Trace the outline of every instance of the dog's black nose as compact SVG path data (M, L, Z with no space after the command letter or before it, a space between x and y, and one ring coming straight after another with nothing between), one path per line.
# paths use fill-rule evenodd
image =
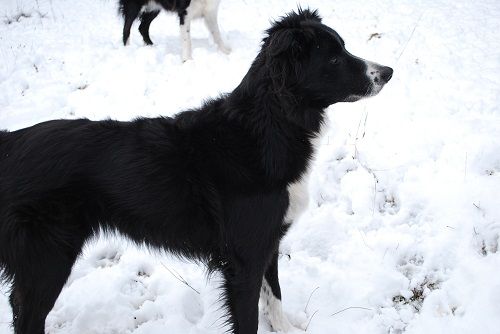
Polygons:
M380 76L383 81L387 83L392 77L393 73L394 72L392 68L384 66L380 71Z

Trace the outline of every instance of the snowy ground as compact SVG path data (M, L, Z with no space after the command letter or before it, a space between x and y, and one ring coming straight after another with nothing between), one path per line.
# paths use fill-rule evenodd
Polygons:
M396 75L379 96L356 104L334 105L329 111L331 130L320 152L310 186L313 199L311 208L283 241L280 263L284 308L293 323L311 333L500 333L500 254L498 247L500 232L500 50L500 1L385 0L357 2L349 0L313 0L299 2L320 9L324 22L338 30L352 53L393 67ZM151 26L155 47L145 47L134 25L130 47L121 46L121 24L114 0L2 0L0 7L0 127L12 130L53 118L128 119L138 116L170 115L201 103L202 99L233 89L247 70L258 49L263 32L270 20L295 7L295 0L222 0L219 17L223 34L234 50L227 56L217 51L201 21L193 24L193 60L182 65L176 17L163 14ZM118 238L102 238L89 244L47 320L47 333L223 333L216 277L207 282L202 268L167 256L140 250ZM0 290L0 333L11 333L8 323L12 318L3 286ZM271 332L268 324L261 318L259 334ZM180 281L182 276L197 292Z

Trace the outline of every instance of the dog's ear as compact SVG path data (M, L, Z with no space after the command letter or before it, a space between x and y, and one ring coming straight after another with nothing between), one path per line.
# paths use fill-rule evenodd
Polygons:
M270 37L268 49L267 48L268 54L272 57L276 57L285 54L293 57L294 58L298 57L304 49L305 45L303 44L305 40L301 35L300 32L295 29L284 29L276 32Z
M303 23L314 21L312 22L321 23L321 18L316 10L312 11L308 9L303 9L299 7L298 12L291 12L284 16L279 20L274 22L273 26L267 30L268 37L264 41L268 43L267 48L268 53L272 58L283 54L295 58L301 55L314 37L314 33L310 26Z

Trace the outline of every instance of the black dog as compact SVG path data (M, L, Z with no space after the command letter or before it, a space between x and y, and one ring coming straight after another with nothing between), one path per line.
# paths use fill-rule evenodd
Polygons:
M121 14L124 18L123 39L123 43L126 45L129 39L131 26L136 18L140 15L141 19L139 30L145 43L149 45L153 44L149 35L149 28L151 23L158 15L162 9L177 13L179 19L182 42L182 59L185 61L191 58L191 46L190 29L191 19L199 17L203 17L206 25L219 49L227 55L231 49L223 42L218 25L217 18L218 8L220 0L119 0L119 6Z
M220 271L225 279L223 287L229 322L233 333L257 333L259 293L262 287L272 326L284 331L289 324L281 313L277 257L279 243L289 224L300 212L299 193L314 150L313 143L320 130L326 107L337 102L354 101L377 93L391 77L392 69L367 62L348 53L343 41L335 31L323 24L315 11L300 10L281 18L268 30L260 52L238 87L231 93L207 102L199 109L182 112L174 118L138 119L132 122L75 120L55 120L10 133L0 132L0 262L5 280L12 282L10 301L13 309L15 333L43 334L45 317L53 306L85 241L101 228L118 231L138 243L165 249L181 256L204 262L211 271Z

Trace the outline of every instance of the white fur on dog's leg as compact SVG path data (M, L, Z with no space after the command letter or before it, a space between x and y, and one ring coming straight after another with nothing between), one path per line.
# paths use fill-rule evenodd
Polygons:
M205 23L213 38L215 43L217 44L219 50L226 54L228 54L231 52L231 48L224 43L221 36L217 21L217 13L216 9L205 14L204 19Z
M265 314L268 319L270 324L274 331L286 333L291 331L295 328L289 321L282 309L282 305L281 300L275 297L270 287L265 278L263 278L261 290L260 295L260 299L263 313Z
M182 46L182 61L185 62L192 59L192 50L190 32L190 21L186 15L184 24L180 25L181 34Z

